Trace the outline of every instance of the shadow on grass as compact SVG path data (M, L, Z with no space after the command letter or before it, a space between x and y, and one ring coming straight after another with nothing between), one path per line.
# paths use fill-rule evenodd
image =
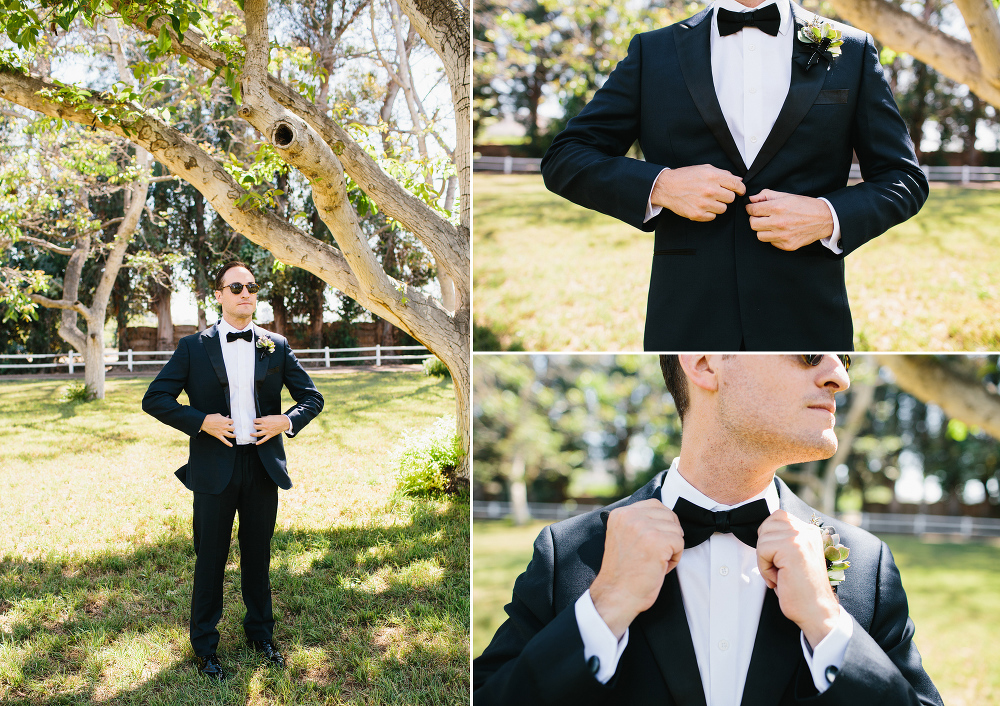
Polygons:
M282 646L290 665L286 672L265 667L244 645L236 541L227 571L219 655L232 676L223 686L209 682L197 673L187 638L190 590L194 559L188 532L177 524L160 540L125 554L106 554L79 560L20 560L7 556L0 563L0 699L5 704L111 704L318 703L337 700L349 703L457 703L468 697L469 571L468 499L442 503L408 500L390 502L390 512L407 523L276 532L272 546L272 582L276 623L275 640Z
M521 352L525 350L523 344L515 338L494 330L489 324L484 325L480 323L475 323L473 333L473 352L499 352L503 351L516 352ZM502 337L511 340L505 347Z

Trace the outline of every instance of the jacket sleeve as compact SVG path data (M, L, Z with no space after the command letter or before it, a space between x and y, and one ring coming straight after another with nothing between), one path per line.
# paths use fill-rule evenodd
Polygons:
M842 232L840 244L845 256L892 227L914 216L926 201L929 191L927 180L918 164L913 145L883 73L872 35L866 35L858 101L852 128L853 147L860 165L863 182L824 195L835 208Z
M146 391L141 403L143 410L161 422L169 425L192 437L198 434L207 415L189 406L180 404L176 399L187 384L190 370L190 353L187 339L182 339L177 349Z
M283 342L284 354L284 383L296 404L291 407L284 413L292 423L291 436L297 435L323 408L325 400L294 354L286 338Z
M639 137L641 97L641 34L631 40L626 58L621 61L586 106L553 141L541 163L541 169L546 188L577 204L616 218L642 230L653 231L657 218L643 224L648 200L654 183L664 167L624 156Z
M800 670L796 686L797 701L803 704L839 706L850 704L880 706L884 704L943 706L940 695L922 666L921 658L912 640L915 630L913 622L909 617L908 605L897 568L887 545L882 542L873 616L868 632L856 622L841 668L828 689L818 695L807 670Z
M602 702L616 683L616 676L606 685L600 683L589 670L584 658L583 644L572 603L557 613L552 605L555 568L553 534L547 526L535 541L532 561L515 582L512 599L505 609L509 617L498 630L490 644L473 663L473 702L476 706L495 705L525 706L572 703L581 706Z

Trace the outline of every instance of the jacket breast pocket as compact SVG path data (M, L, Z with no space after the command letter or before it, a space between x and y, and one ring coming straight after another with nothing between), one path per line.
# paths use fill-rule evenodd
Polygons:
M813 105L824 105L847 104L849 97L849 89L835 89L833 90L824 90L820 91Z
M280 366L274 366L276 367L269 368L266 373L268 376L279 372L280 368Z

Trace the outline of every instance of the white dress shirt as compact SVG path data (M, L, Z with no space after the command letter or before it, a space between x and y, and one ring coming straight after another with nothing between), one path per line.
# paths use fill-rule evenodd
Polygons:
M795 30L793 17L788 0L765 2L752 10L757 11L771 4L777 5L780 15L779 34L773 37L756 27L748 27L725 37L720 36L716 17L719 7L734 12L746 12L751 10L735 0L716 0L712 9L711 28L711 61L714 87L725 120L747 168L752 165L771 130L783 105L790 86L793 43ZM830 209L834 226L832 235L819 241L837 254L841 253L839 220L832 204L826 198L821 198ZM663 207L651 205L651 191L644 222L658 215Z
M259 438L251 435L256 431L253 421L257 417L254 393L255 380L254 376L255 364L255 342L242 339L227 341L227 334L231 332L240 333L254 327L252 322L243 329L237 329L221 318L217 324L229 386L231 418L234 424L235 444L240 445L256 443ZM288 432L293 428L288 415L283 415L288 421Z
M695 547L685 549L675 570L680 584L685 613L708 706L738 706L741 702L767 586L759 573L755 549L744 544L732 534L713 533L710 539ZM583 639L585 660L596 654L601 663L596 678L604 684L613 676L628 640L628 629L618 642L595 608L588 589L575 604L577 622ZM853 621L842 606L836 627L811 651L801 632L800 643L816 688L821 694L829 685L824 672L830 665L840 669L853 629ZM678 469L679 459L675 460L662 482L661 497L666 506L672 508L680 496L709 511L727 510L763 498L772 514L779 506L777 487L771 482L763 492L737 505L722 505L707 497L685 480Z

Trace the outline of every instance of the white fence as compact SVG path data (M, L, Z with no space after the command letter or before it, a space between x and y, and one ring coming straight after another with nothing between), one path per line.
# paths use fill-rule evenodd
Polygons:
M921 536L928 534L952 535L967 538L1000 537L1000 519L963 516L946 516L917 514L858 513L840 518L844 522L857 525L875 534L900 534ZM528 503L529 514L532 518L540 520L561 520L597 509L602 506L570 503ZM473 501L473 518L481 520L500 520L512 515L511 503L504 501Z
M333 363L358 362L380 366L385 362L417 362L433 356L422 346L375 346L371 347L303 349L294 351L297 358L307 367L331 367ZM22 354L0 355L0 370L52 368L65 368L69 374L82 373L84 368L82 357L74 351L68 353L50 354ZM138 366L163 366L174 351L128 351L106 353L105 365L125 367L133 373ZM353 353L369 353L369 355L340 355ZM23 360L23 363L9 363L8 360ZM389 351L401 351L394 354Z
M923 165L921 168L929 181L969 184L975 182L1000 182L1000 168L994 167L952 166L931 166ZM483 156L473 161L473 171L501 172L505 174L520 173L538 173L540 169L540 158L490 157ZM850 179L861 179L860 165L852 164L850 174Z

